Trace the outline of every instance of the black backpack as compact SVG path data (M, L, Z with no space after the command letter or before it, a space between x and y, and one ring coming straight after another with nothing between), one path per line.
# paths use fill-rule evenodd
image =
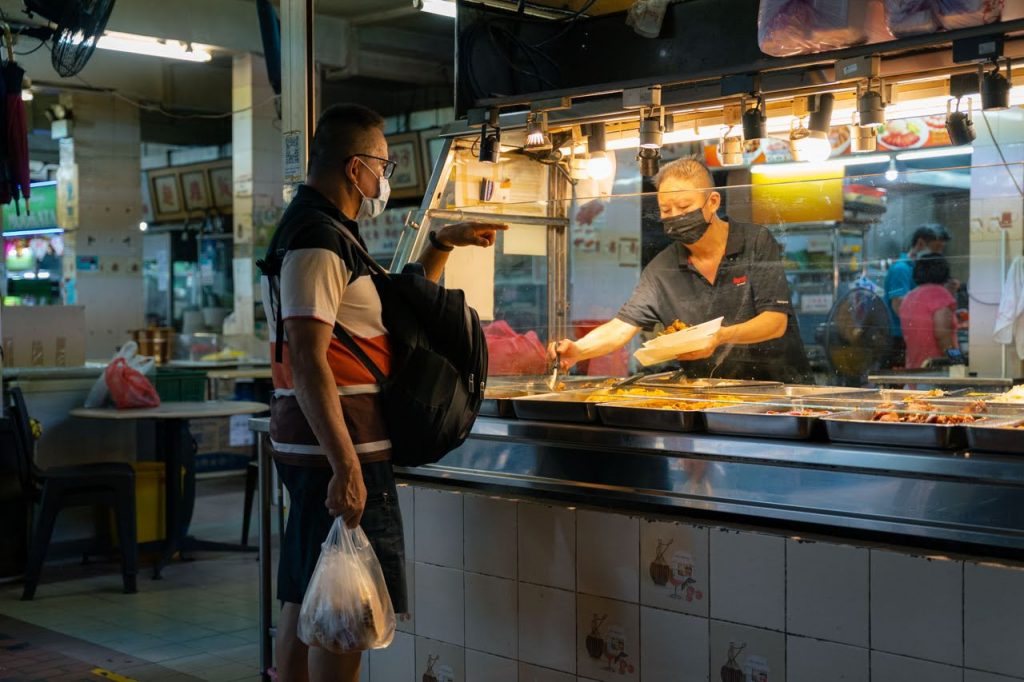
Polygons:
M344 225L332 220L332 227L340 232L368 267L381 300L383 323L388 332L391 351L391 375L387 376L338 323L334 327L334 336L370 371L381 386L381 401L392 447L392 462L401 466L415 466L437 462L447 453L462 444L469 434L481 406L488 368L488 352L479 318L475 310L467 305L463 291L446 289L423 276L422 269L409 266L400 274L390 274L377 263ZM256 263L273 285L279 275L284 249ZM279 290L277 300L277 338L283 338ZM279 357L283 345L277 343Z

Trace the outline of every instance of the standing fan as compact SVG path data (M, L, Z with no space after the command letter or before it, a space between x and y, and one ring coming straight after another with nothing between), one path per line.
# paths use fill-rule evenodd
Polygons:
M79 73L85 66L92 55L109 19L115 0L25 0L28 11L38 14L56 25L52 38L52 66L61 77L70 77Z
M824 348L827 361L833 373L846 385L861 385L869 373L878 370L891 354L893 343L891 328L891 319L884 299L871 289L856 287L844 294L831 309L824 329Z

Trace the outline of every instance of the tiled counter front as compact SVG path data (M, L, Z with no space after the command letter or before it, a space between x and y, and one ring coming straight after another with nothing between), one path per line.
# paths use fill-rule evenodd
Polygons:
M373 682L709 682L948 682L1000 682L1024 678L1024 570L1010 566L917 556L891 550L800 539L764 533L470 493L418 485L399 487L406 534L412 613L402 618L392 646L372 653L363 675Z

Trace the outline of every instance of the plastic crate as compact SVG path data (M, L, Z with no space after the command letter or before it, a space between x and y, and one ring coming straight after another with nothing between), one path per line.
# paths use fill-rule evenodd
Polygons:
M204 401L206 397L206 372L199 370L178 370L158 368L153 383L162 402Z

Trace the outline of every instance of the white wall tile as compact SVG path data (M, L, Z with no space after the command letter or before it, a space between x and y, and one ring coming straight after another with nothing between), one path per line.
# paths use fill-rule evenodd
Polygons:
M406 582L408 609L407 614L396 614L396 629L410 634L415 634L415 618L416 604L415 599L416 595L415 584L415 564L411 559L407 559L405 566L406 570Z
M576 512L571 508L522 502L518 504L518 574L519 581L574 591L576 584Z
M787 632L862 647L869 647L869 575L870 553L866 548L820 542L804 542L788 539L786 560L787 594Z
M545 668L524 663L519 663L519 682L577 682L577 678L573 675Z
M774 682L786 682L786 648L785 635L779 632L712 620L710 627L710 667L714 679L725 678L722 669L729 664L729 650L736 651L734 668L741 670L745 674L744 680L758 680L760 675Z
M640 628L639 605L582 594L577 596L578 617L576 626L577 674L582 677L607 682L638 682L640 678Z
M518 592L516 583L510 580L466 572L464 576L465 582L465 609L466 647L508 658L515 658L517 654L518 620Z
M463 648L428 638L416 636L416 664L415 675L411 682L420 682L429 672L440 682L466 682L465 653ZM394 682L403 682L401 679Z
M1009 675L1024 676L1024 599L1024 569L968 562L965 566L964 630L964 665L970 668Z
M711 594L710 613L713 618L780 630L785 626L785 540L780 537L755 533L713 529L710 533Z
M576 624L576 594L562 590L519 583L519 627L518 640L520 661L565 672L576 673L576 646L575 642Z
M465 653L466 671L466 682L516 682L518 675L517 663L513 660L467 649Z
M476 495L467 495L464 499L464 553L466 570L515 580L517 574L517 535L516 531L517 501Z
M417 561L442 566L461 569L463 565L463 494L446 490L417 487L415 493L415 555Z
M787 641L787 682L821 682L825 680L832 682L870 682L870 653L868 649L855 647L802 637L788 636Z
M635 603L639 601L639 520L635 517L599 511L577 510L577 592Z
M416 594L416 630L419 635L460 646L464 645L464 592L463 573L458 570L416 562L415 567L417 589Z
M641 606L641 682L707 682L709 678L708 656L709 646L709 621L704 618Z
M935 663L928 661L900 656L878 651L871 651L871 658L872 673L871 678L872 682L963 682L964 677L962 668Z
M370 682L398 682L411 681L415 678L416 666L415 637L402 632L396 632L392 642L387 648L370 651L368 657L364 656L364 668L369 658Z
M882 550L871 550L871 648L883 651L960 666L963 660L962 562L941 559L931 559Z
M674 522L664 522L641 519L640 524L641 541L640 550L640 602L645 605L704 616L708 616L709 586L708 529Z
M415 490L413 486L406 484L398 484L397 488L399 504L402 519L405 544L406 559L409 561L415 560Z

